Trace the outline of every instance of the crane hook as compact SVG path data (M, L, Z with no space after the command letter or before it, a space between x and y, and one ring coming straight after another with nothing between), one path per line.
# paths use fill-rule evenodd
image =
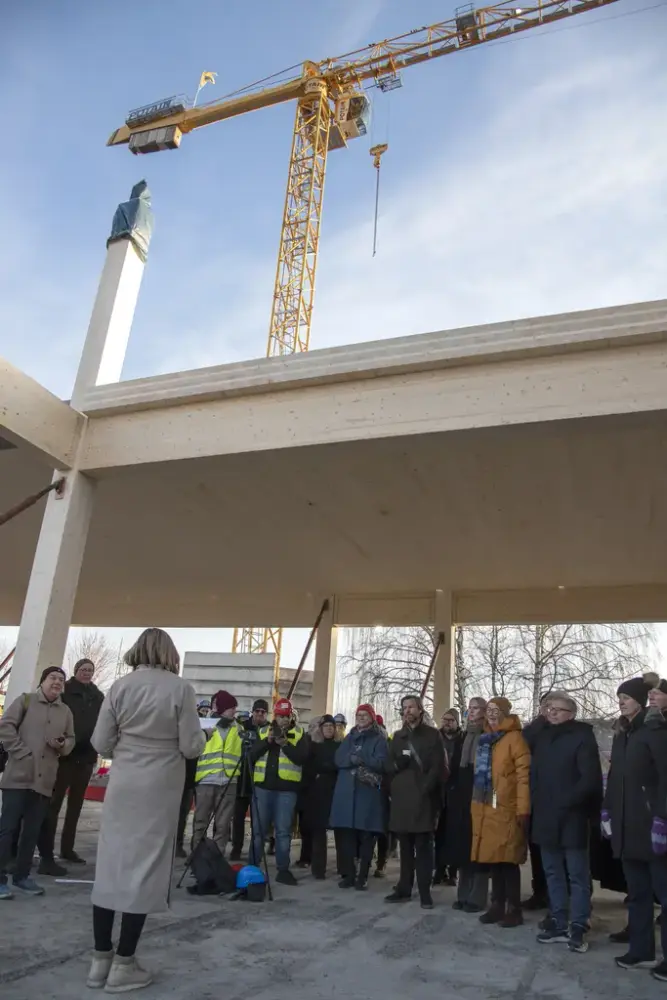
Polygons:
M388 143L381 143L373 146L369 151L371 156L373 156L373 165L377 171L376 182L375 212L374 219L373 250L373 258L376 254L377 248L378 210L379 206L380 171L382 155L388 150Z

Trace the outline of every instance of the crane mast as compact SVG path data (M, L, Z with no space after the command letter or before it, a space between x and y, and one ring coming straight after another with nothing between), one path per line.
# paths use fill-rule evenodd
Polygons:
M296 110L266 356L285 356L309 349L328 151L345 147L349 140L365 134L370 105L361 88L367 82L385 92L401 85L400 73L409 67L488 42L499 40L616 2L614 0L532 0L526 8L507 2L481 8L470 5L456 9L454 18L420 28L335 58L303 63L302 73L266 88L261 81L223 99L195 107L183 97L172 97L130 112L124 125L112 133L107 145L129 144L133 153L145 153L178 148L183 135L201 127L267 107L296 100ZM250 626L234 629L234 652L274 652L274 693L277 697L282 643L282 628Z

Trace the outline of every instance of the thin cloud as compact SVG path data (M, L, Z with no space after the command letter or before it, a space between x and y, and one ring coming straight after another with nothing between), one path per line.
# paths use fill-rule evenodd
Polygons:
M664 194L667 187L667 135L661 125L667 94L667 71L641 52L633 56L623 52L606 58L589 56L559 67L526 90L524 70L503 81L502 97L495 101L491 114L468 134L441 145L435 156L396 183L386 162L387 183L381 205L379 254L371 258L372 219L340 225L322 246L311 346L323 347L524 316L588 308L665 296L664 265L667 255L667 229L664 224ZM198 367L252 355L267 325L273 261L246 261L246 274L236 266L239 305L201 332L193 330L186 350L169 353L168 366Z

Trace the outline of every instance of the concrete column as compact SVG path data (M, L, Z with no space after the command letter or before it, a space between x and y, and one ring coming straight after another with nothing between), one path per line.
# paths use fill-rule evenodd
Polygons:
M94 482L79 472L74 471L67 474L65 488L62 497L50 493L46 506L23 610L7 696L9 701L34 688L41 672L46 666L63 664L64 656L92 510Z
M444 641L440 647L436 659L433 672L434 689L434 718L436 722L446 710L454 705L455 665L455 655L453 609L453 604L451 591L437 590L435 597L435 631L444 633Z
M72 469L66 476L66 485L62 496L50 494L46 505L23 610L8 692L9 700L33 688L44 667L63 663L93 506L95 482L78 471L78 458L85 433L84 426L75 445ZM72 408L81 409L86 392L95 385L120 380L123 364L152 231L152 213L147 185L143 181L134 186L129 200L116 208L107 245L107 254L98 289L71 399ZM63 474L56 471L55 479Z
M120 381L152 232L153 219L149 190L143 180L132 189L130 200L118 206L112 223L111 234L107 242L107 253L71 398L71 406L81 410L87 391L97 385Z
M79 410L88 390L96 385L112 383L120 380L145 265L129 238L111 244L108 249L72 394L71 405Z
M316 638L314 672L312 698L312 715L317 716L326 713L332 713L336 673L337 644L338 632L337 628L334 624L335 604L334 598L330 598L328 608L324 614L318 630Z

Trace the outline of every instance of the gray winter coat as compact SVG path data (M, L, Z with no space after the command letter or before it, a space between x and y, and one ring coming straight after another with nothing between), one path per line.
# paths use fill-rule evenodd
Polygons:
M7 707L0 721L0 741L9 755L0 786L5 789L30 789L46 797L51 797L57 776L60 758L71 753L74 743L74 733L72 713L62 701L60 696L53 701L48 700L40 688L35 692L22 695ZM48 746L48 740L65 737L61 750L57 751Z
M112 758L100 829L95 882L91 897L95 905L119 912L142 914L158 912L168 909L178 815L185 778L185 759L197 758L205 748L205 737L200 725L193 688L180 677L160 669L140 667L113 684L103 704L91 742L101 755Z

